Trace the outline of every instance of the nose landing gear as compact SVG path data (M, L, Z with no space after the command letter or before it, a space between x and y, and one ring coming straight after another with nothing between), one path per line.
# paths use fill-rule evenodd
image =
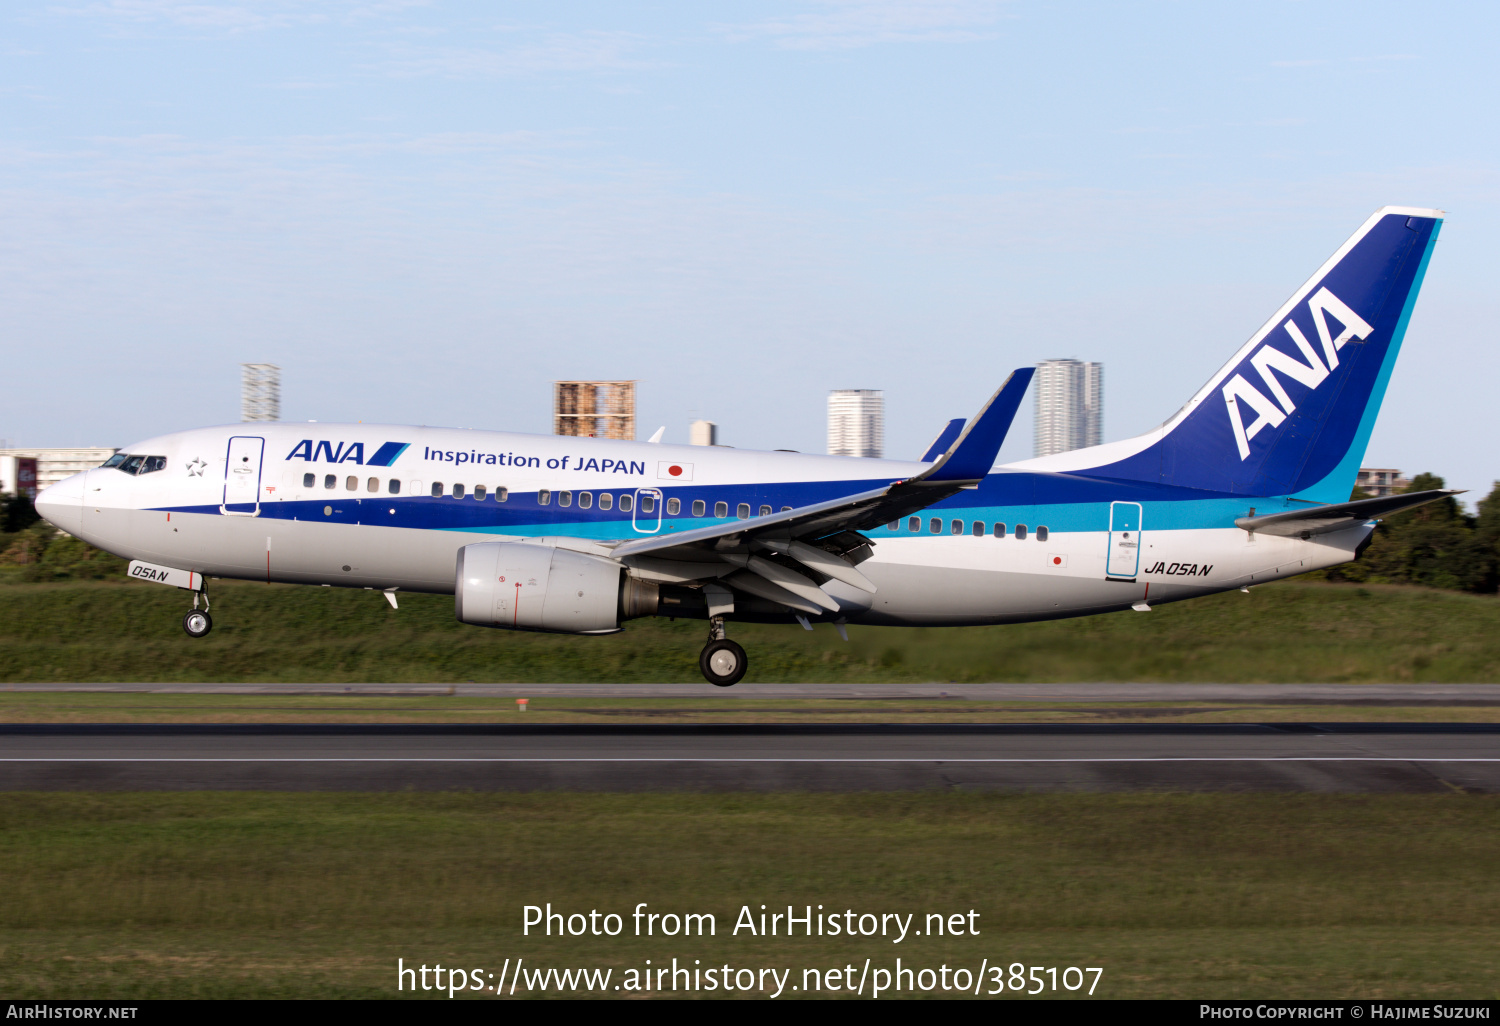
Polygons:
M193 607L184 617L182 623L183 629L190 637L199 638L206 636L212 630L212 618L208 611L209 605L206 589L193 592ZM201 596L204 604L203 610L198 610L198 604Z
M727 638L722 615L710 618L709 640L700 655L700 670L710 683L720 687L731 687L742 679L748 668L748 657L741 646Z

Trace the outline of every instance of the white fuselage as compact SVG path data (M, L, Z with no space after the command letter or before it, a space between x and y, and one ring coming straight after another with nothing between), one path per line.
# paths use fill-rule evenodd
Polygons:
M128 453L165 458L161 469L135 474L104 467L77 475L44 491L37 507L57 526L118 556L223 578L443 593L453 592L456 551L476 541L538 539L603 555L618 540L683 531L838 497L916 475L924 463L433 428L277 423L232 425L161 436L128 448ZM1122 609L1228 590L1346 562L1370 531L1369 525L1307 539L1250 533L1232 523L1257 502L1265 514L1281 501L1207 496L1002 467L980 484L910 518L863 533L876 544L859 569L877 589L872 594L832 581L823 586L849 622L900 625L967 625L1047 619Z

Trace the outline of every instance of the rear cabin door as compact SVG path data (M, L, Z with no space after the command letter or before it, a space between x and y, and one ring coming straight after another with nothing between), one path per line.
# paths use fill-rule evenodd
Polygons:
M221 512L228 515L256 516L259 512L259 507L264 439L260 437L246 436L232 436L229 441Z
M1113 502L1111 506L1108 556L1107 563L1107 576L1113 579L1134 580L1138 573L1141 545L1142 505L1134 502Z

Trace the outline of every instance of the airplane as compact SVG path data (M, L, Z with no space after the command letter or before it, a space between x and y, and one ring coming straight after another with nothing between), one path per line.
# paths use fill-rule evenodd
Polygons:
M1033 375L1017 369L972 419L951 421L919 462L454 429L364 424L243 423L158 436L127 447L100 466L51 485L36 498L37 510L55 527L130 561L128 575L193 592L183 629L195 639L211 631L207 577L379 590L394 608L400 591L454 594L457 619L481 627L585 635L615 634L627 620L649 616L698 618L709 624L699 668L710 683L730 687L748 671L748 654L726 634L730 622L832 623L846 639L845 624L949 626L1015 623L1132 610L1250 586L1351 561L1369 542L1379 517L1456 493L1443 489L1350 502L1351 491L1444 216L1440 210L1386 206L1375 212L1173 417L1142 436L995 467L996 458Z

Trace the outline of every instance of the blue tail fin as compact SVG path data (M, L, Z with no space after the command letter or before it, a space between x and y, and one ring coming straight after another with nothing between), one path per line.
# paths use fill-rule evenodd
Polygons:
M1030 462L1030 466L1254 496L1294 495L1319 502L1345 502L1352 487L1441 224L1442 211L1387 206L1376 212L1168 423L1138 438Z

